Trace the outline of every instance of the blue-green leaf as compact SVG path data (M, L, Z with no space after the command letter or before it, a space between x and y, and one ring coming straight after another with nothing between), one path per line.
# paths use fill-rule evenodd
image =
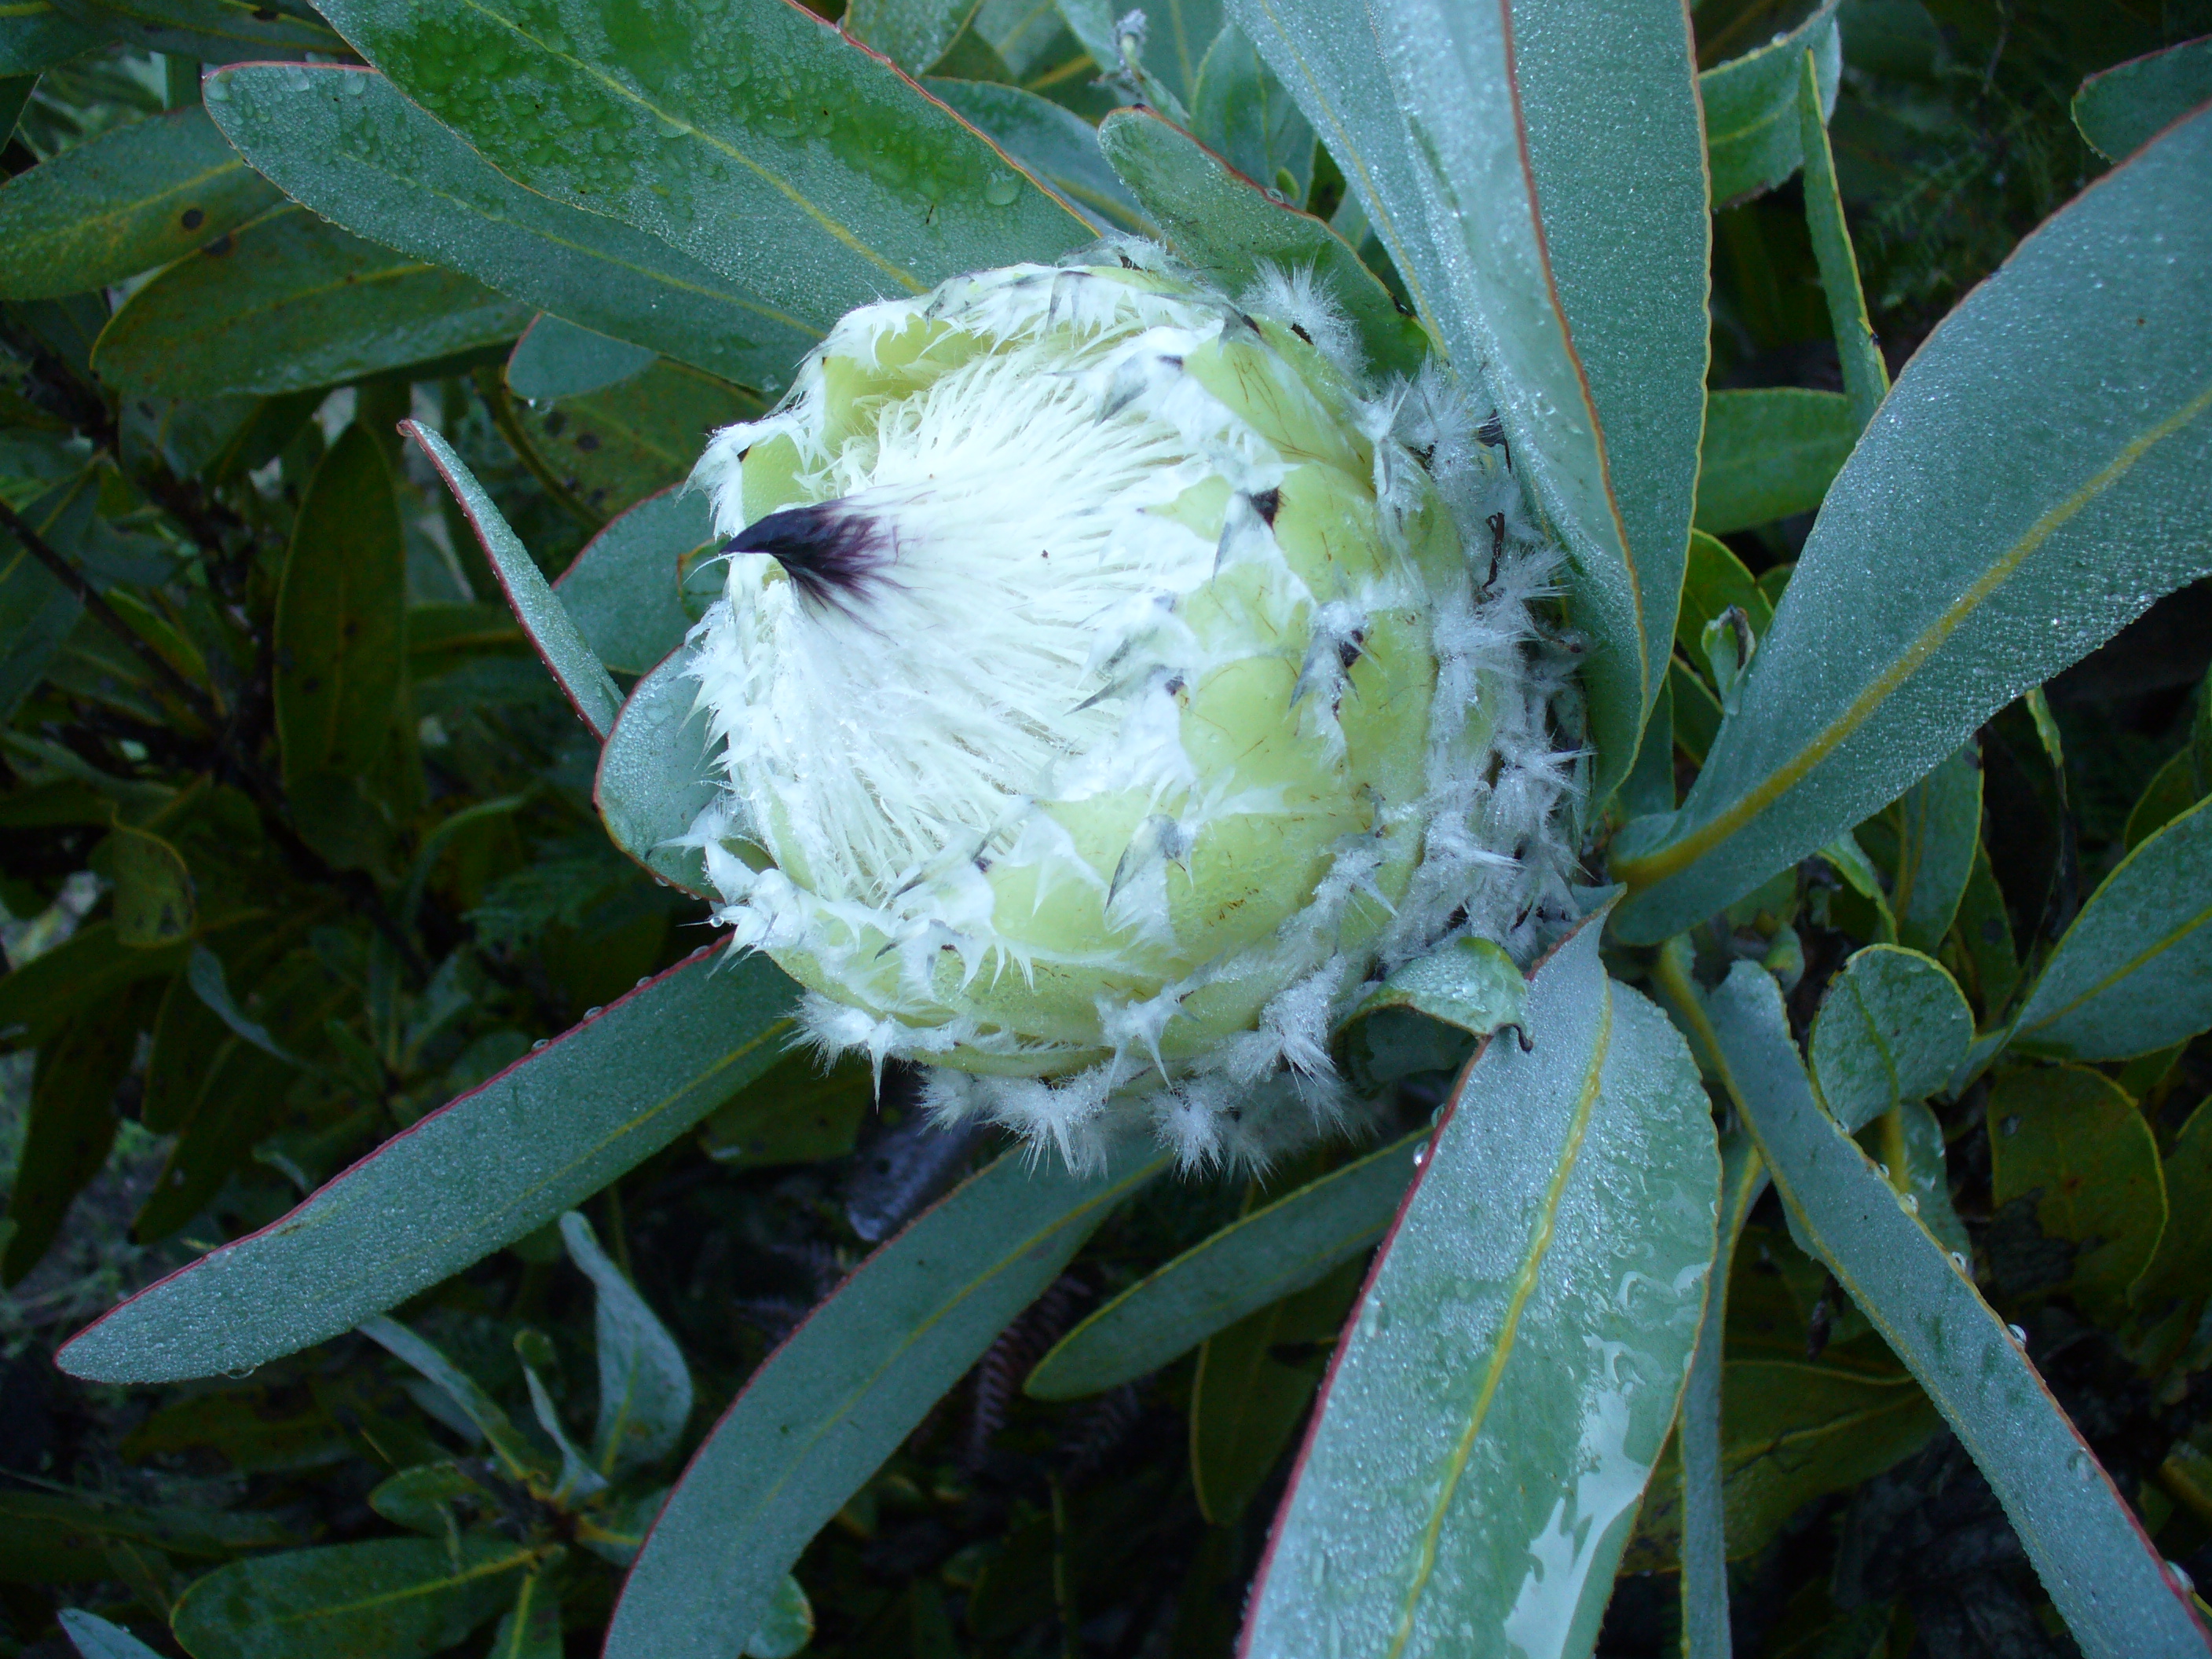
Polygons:
M1704 108L1712 201L1718 208L1784 183L1799 167L1803 159L1798 128L1798 76L1802 53L1810 48L1818 67L1823 118L1834 110L1843 55L1835 16L1839 0L1824 0L1802 22L1764 45L1703 73L1698 80Z
M645 674L682 644L691 623L678 598L680 579L687 560L716 542L707 494L677 487L647 497L610 522L584 549L552 587L592 652L609 668L629 674Z
M1063 1399L1101 1392L1165 1365L1218 1331L1325 1278L1329 1272L1380 1237L1397 1208L1431 1133L1424 1128L1250 1212L1171 1260L1092 1313L1060 1340L1032 1369L1024 1386L1033 1398Z
M571 617L491 499L444 439L435 431L409 420L400 428L420 443L459 503L482 544L520 623L578 714L596 738L605 738L622 699L605 668L584 640Z
M1811 1055L1823 1103L1845 1130L1854 1133L1901 1103L1922 1100L1942 1089L1965 1058L1974 1032L1972 1012L1951 976L1940 964L1918 951L1880 944L1856 952L1827 989L1812 1034Z
M270 4L259 0L62 0L61 9L87 23L110 27L145 50L218 65L248 58L259 60L295 58L312 53L326 57L344 52L344 44L302 0Z
M1932 956L1952 930L1972 872L1982 819L1982 775L1979 754L1970 742L1936 768L1887 810L1880 823L1893 828L1895 838L1891 896L1900 944Z
M711 752L707 721L698 705L698 682L691 677L690 652L678 649L641 680L624 703L601 752L593 796L610 836L623 852L659 878L703 897L713 894L702 849L685 843L700 813L713 802L723 784Z
M20 0L0 12L0 76L34 76L44 70L95 49L112 39L118 27L97 19L77 20L48 0Z
M738 0L717 9L638 5L635 0L325 0L324 13L406 96L457 131L501 172L558 201L624 221L664 239L805 326L825 328L847 309L888 293L917 293L963 271L1057 256L1090 240L1089 226L973 129L830 24L783 0Z
M125 1630L90 1613L70 1607L58 1613L58 1622L82 1659L162 1659L161 1656Z
M738 382L777 391L818 333L705 264L628 224L546 198L515 183L373 70L351 66L242 64L210 76L204 85L208 113L247 160L295 199L361 236L470 276L530 306ZM525 397L555 395L516 386Z
M2091 896L2046 963L2014 1027L2011 1045L2032 1053L2089 1061L2127 1058L2169 1047L2212 1026L2212 800L2182 813L2135 848Z
M1329 1651L1437 1655L1518 1649L1533 1659L1589 1651L1644 1487L1676 1412L1714 1259L1719 1165L1706 1100L1683 1040L1656 1006L1604 976L1595 919L1540 966L1530 982L1529 1050L1494 1039L1470 1068L1346 1332L1251 1603L1243 1650L1255 1659L1299 1659Z
M1832 489L1741 693L1680 811L1632 826L1616 842L1611 872L1632 888L1613 925L1625 939L1652 943L1703 919L1879 809L1955 750L1988 714L2100 643L2165 592L2212 569L2212 216L2193 210L2212 167L2212 112L2192 118L2077 197L1956 309L1915 356Z
M1231 10L1335 155L1426 324L1473 396L1494 397L1515 459L1568 547L1571 618L1594 644L1583 675L1599 759L1596 792L1601 799L1629 770L1645 714L1665 674L1694 494L1707 354L1706 276L1710 234L1705 155L1686 11L1660 0L1526 0L1496 7L1408 0L1373 18L1360 0L1237 0Z
M2128 61L2085 79L2072 101L2073 119L2085 140L2108 160L2117 161L2126 158L2171 123L2212 99L2212 36L2203 36Z
M468 1374L455 1364L441 1350L400 1322L379 1316L362 1322L357 1329L439 1389L492 1448L510 1479L519 1480L538 1468L540 1462L504 1410Z
M656 352L547 313L538 316L517 342L502 375L509 390L522 399L550 401L597 391L641 374L657 361Z
M606 1640L608 1659L732 1659L740 1639L768 1614L786 1572L812 1538L1020 1310L1040 1294L1112 1207L1163 1167L1164 1158L1150 1147L1121 1149L1101 1171L1080 1176L1012 1152L968 1181L868 1259L763 1364L699 1450L666 1504L626 1584Z
M2106 1474L2000 1319L1978 1296L1964 1267L1934 1243L1867 1156L1814 1102L1774 981L1751 963L1739 963L1708 1003L1728 1085L1782 1192L1822 1260L1933 1400L1986 1477L2087 1659L2203 1658L2208 1638L2190 1607L2187 1588L2172 1580Z
M1304 204L1311 182L1316 141L1312 127L1241 30L1232 25L1224 27L1206 54L1190 104L1192 133L1245 177L1270 190L1280 190L1292 206Z
M934 78L924 82L926 89L992 139L1013 159L1073 204L1097 230L1151 231L1136 201L1108 164L1101 150L1097 129L1069 109L1020 88L995 82Z
M1410 374L1417 371L1427 351L1427 341L1416 322L1401 314L1389 292L1341 238L1322 221L1271 199L1257 186L1237 175L1189 135L1150 110L1115 111L1102 125L1098 143L1116 172L1180 255L1232 295L1253 281L1265 264L1287 270L1314 270L1348 316L1378 370Z
M121 1382L159 1382L248 1368L345 1331L552 1219L675 1139L776 1060L792 1033L793 985L764 957L726 963L704 945L698 953L384 1145L270 1226L212 1252L118 1308L71 1341L58 1362L73 1375Z
M593 1461L599 1472L613 1479L657 1461L675 1449L693 1404L693 1384L680 1347L599 1243L585 1218L573 1211L561 1218L560 1228L572 1261L593 1281L599 1392Z

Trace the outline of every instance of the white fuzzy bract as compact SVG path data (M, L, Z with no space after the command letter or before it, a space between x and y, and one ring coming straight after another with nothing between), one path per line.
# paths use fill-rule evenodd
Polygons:
M1109 264L989 271L842 319L769 417L717 434L696 471L732 544L725 594L692 635L693 671L728 788L693 829L740 945L767 950L807 986L806 1028L822 1047L930 1063L929 1106L945 1119L981 1111L1081 1164L1137 1115L1187 1163L1263 1162L1354 1110L1329 1065L1328 1032L1370 979L1465 931L1529 955L1563 912L1567 857L1557 827L1572 782L1550 718L1565 674L1532 616L1552 561L1522 522L1518 489L1438 378L1369 392L1350 330L1303 276L1273 274L1236 305L1139 244Z

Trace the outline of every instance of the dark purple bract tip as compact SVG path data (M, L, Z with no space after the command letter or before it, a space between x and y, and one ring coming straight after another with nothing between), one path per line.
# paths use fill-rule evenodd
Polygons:
M883 577L892 556L889 532L881 521L840 500L771 512L724 543L723 553L763 553L776 561L810 603L852 612Z

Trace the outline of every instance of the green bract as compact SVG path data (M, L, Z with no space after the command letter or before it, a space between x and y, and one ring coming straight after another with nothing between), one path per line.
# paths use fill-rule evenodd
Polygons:
M718 434L699 466L730 561L725 596L695 633L693 665L728 788L694 830L739 943L763 949L811 989L805 1023L819 1043L953 1067L933 1087L939 1110L983 1109L1082 1157L1117 1091L1140 1096L1186 1159L1265 1153L1338 1107L1326 1036L1369 976L1462 931L1528 947L1545 927L1560 862L1547 830L1566 780L1546 734L1552 677L1532 669L1528 598L1542 567L1513 524L1518 489L1434 386L1370 388L1345 326L1306 283L1277 276L1235 304L1131 244L1113 264L1012 266L849 313L809 359L776 412ZM1480 569L1462 546L1468 523L1480 536Z

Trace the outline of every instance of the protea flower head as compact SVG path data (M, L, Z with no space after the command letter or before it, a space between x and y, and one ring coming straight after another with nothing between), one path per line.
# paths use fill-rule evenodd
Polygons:
M1481 445L1440 379L1371 388L1346 325L1306 279L1275 275L1235 302L1132 242L1064 267L1019 266L955 279L924 297L866 305L838 322L769 416L718 433L697 467L729 555L726 592L695 630L695 672L728 787L695 832L740 945L763 949L809 988L805 1021L822 1046L927 1062L941 1115L981 1110L1081 1160L1109 1127L1145 1112L1187 1162L1265 1158L1343 1112L1327 1034L1370 980L1457 933L1474 931L1526 956L1561 912L1567 860L1556 825L1573 769L1553 734L1550 708L1564 679L1530 613L1548 567L1503 457Z

